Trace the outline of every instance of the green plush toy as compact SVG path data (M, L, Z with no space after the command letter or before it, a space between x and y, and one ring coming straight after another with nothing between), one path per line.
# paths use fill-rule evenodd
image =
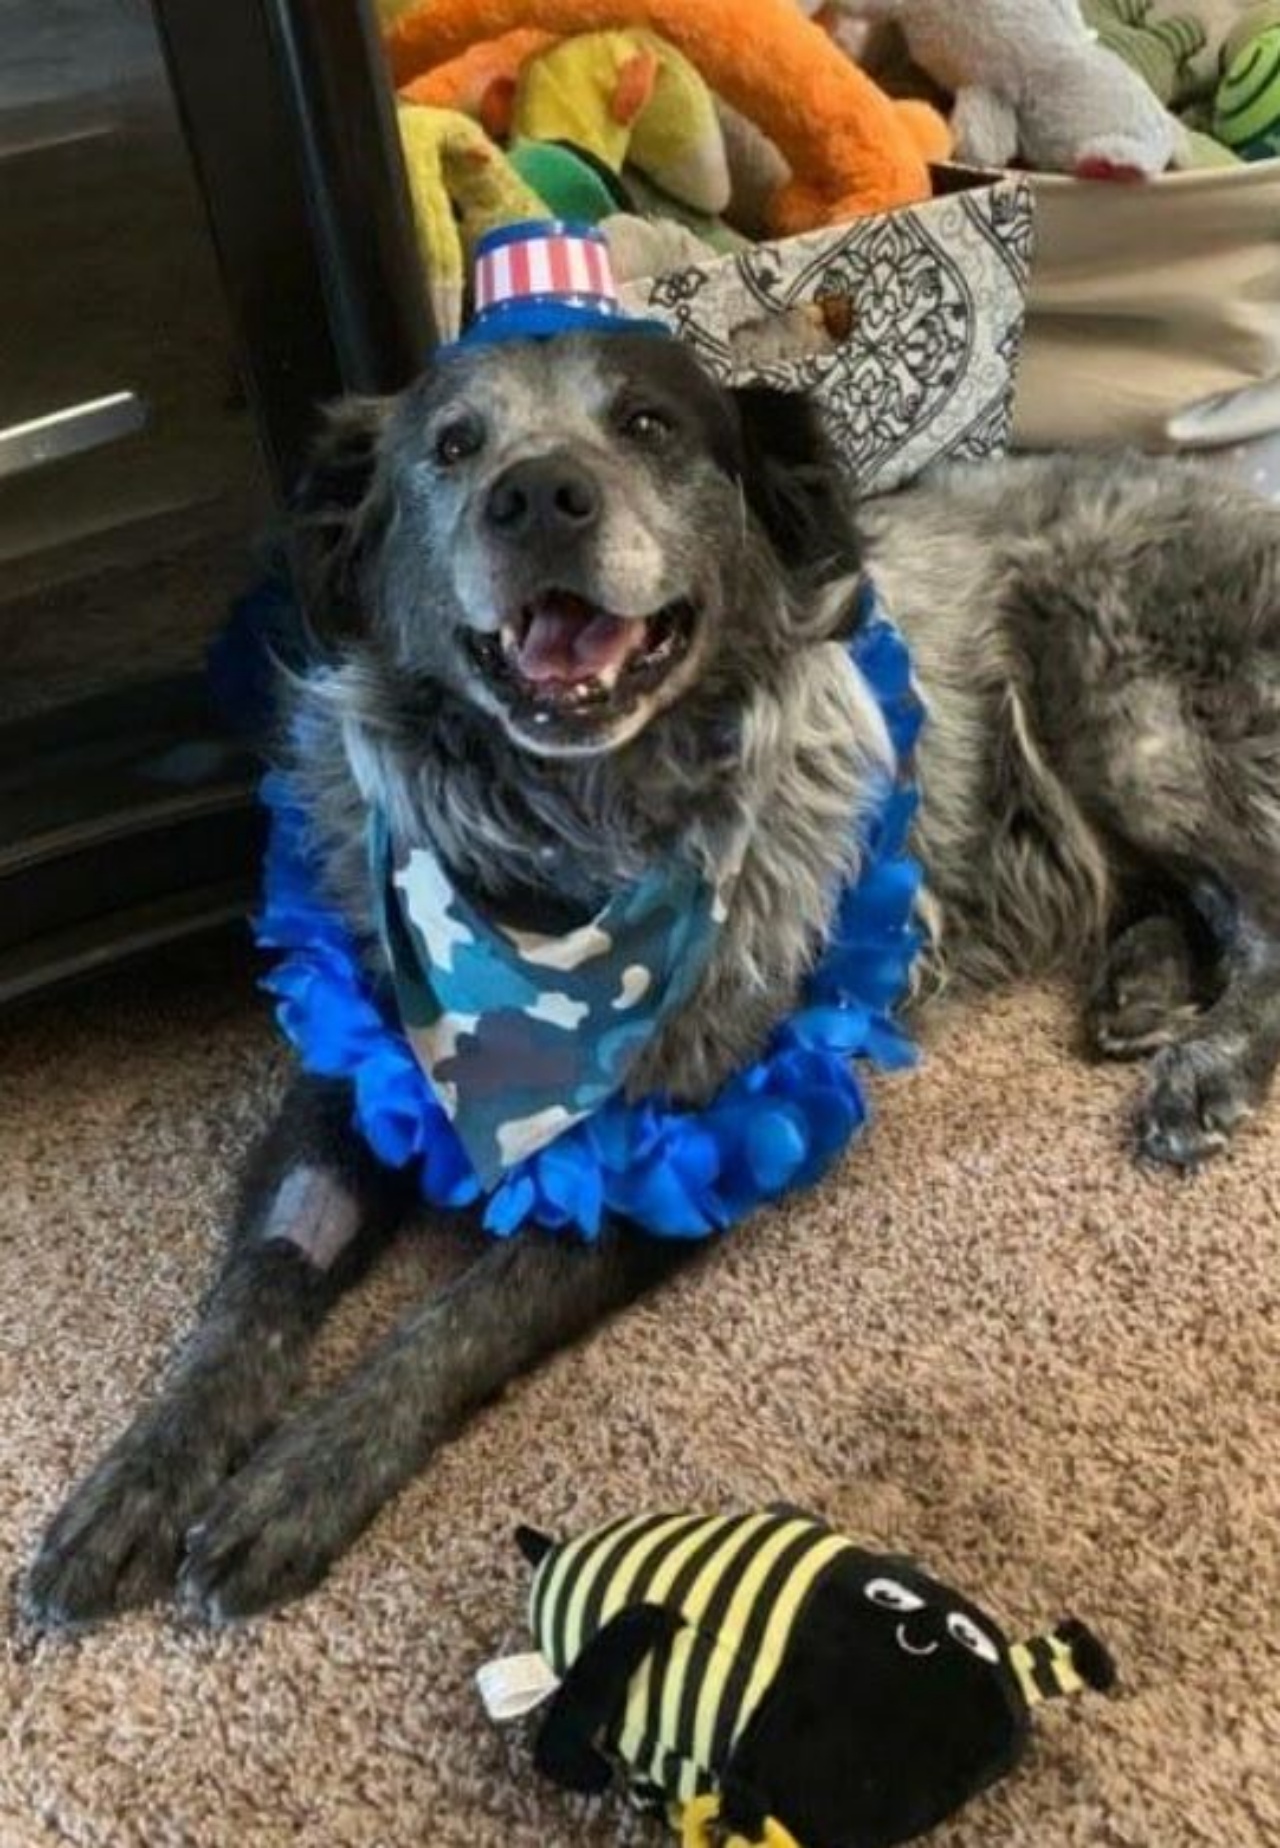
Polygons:
M1187 90L1184 100L1211 102L1222 71L1222 52L1228 36L1237 26L1251 4L1251 0L1149 0L1148 22L1153 23L1170 18L1194 18L1205 33L1203 46L1194 56L1186 74Z
M1174 105L1194 89L1193 73L1197 59L1208 43L1208 32L1203 22L1191 12L1156 18L1152 12L1153 0L1081 0L1086 23L1104 45L1138 73L1166 106Z
M654 221L673 224L692 234L711 252L726 255L748 247L751 241L734 229L722 217L697 211L666 193L636 168L625 167L623 176L631 196L634 211Z
M818 1520L790 1508L745 1515L644 1514L626 1518L560 1545L524 1529L517 1538L535 1570L529 1614L539 1653L491 1663L479 1676L481 1693L491 1717L511 1720L545 1706L534 1754L540 1770L565 1788L589 1794L605 1790L619 1765L642 1803L669 1815L687 1848L888 1848L926 1832L1015 1767L1028 1743L1032 1710L1049 1699L1112 1686L1115 1670L1104 1647L1077 1621L1012 1646L982 1610L905 1559L866 1552Z
M516 139L506 153L510 165L530 189L543 201L549 215L555 219L595 225L611 214L632 210L633 198L618 176L605 163L567 140L544 141Z
M1215 101L1212 129L1217 138L1248 162L1280 156L1280 5L1270 3L1251 8L1228 38L1223 53L1224 72Z
M1175 166L1198 170L1240 165L1239 155L1208 131L1213 111L1200 98L1203 94L1202 63L1210 44L1206 22L1195 12L1156 14L1156 0L1082 0L1082 14L1101 45L1122 59L1137 75L1141 76L1162 103L1181 112L1185 133Z

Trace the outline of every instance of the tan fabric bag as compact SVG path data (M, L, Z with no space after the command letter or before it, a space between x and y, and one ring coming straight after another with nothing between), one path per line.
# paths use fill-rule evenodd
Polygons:
M1090 184L1056 176L1030 175L1038 213L1026 340L1015 401L1015 443L1036 448L1134 442L1156 448L1256 436L1280 427L1280 159L1240 167L1176 174L1139 185ZM1176 441L1169 422L1209 395L1242 393L1207 416L1180 418ZM1274 381L1267 391L1242 391L1262 381ZM1205 430L1216 419L1216 438Z

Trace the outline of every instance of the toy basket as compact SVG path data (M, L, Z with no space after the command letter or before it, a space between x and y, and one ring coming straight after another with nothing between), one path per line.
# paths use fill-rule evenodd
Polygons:
M942 459L978 459L1002 451L1009 442L1032 247L1033 199L1025 180L952 172L940 176L941 195L922 203L788 239L760 244L709 263L667 272L621 291L628 307L664 319L729 384L759 383L812 393L823 409L832 436L860 493L889 491Z

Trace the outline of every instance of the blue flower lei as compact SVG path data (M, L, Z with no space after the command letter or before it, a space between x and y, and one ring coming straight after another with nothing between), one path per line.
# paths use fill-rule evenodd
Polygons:
M806 985L803 1003L774 1033L765 1053L699 1110L684 1110L657 1096L630 1103L619 1097L510 1170L487 1198L483 1223L503 1238L530 1224L596 1240L608 1216L620 1216L656 1235L694 1240L728 1229L767 1200L817 1181L867 1121L868 1109L853 1061L896 1070L914 1063L914 1047L894 1017L922 942L914 917L922 873L906 847L918 798L908 773L885 783L861 828L864 858L858 878L842 892L828 946ZM264 780L263 797L271 813L264 904L255 929L260 946L284 954L263 983L277 999L277 1018L308 1072L352 1083L355 1125L375 1154L390 1167L416 1166L423 1196L437 1206L466 1206L480 1199L482 1189L395 1016L394 1003L377 992L346 924L319 896L305 815L286 775L274 771ZM850 655L879 704L901 765L908 765L923 719L905 643L865 585Z

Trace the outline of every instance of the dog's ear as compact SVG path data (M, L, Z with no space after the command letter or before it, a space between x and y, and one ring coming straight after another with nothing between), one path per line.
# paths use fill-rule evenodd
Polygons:
M308 628L321 644L333 644L360 632L367 621L368 567L388 520L388 500L378 475L379 441L391 407L388 400L352 397L328 408L309 466L297 490L291 512L290 557Z
M856 571L860 568L861 549L852 509L853 494L811 399L805 395L754 386L735 390L743 441L743 486L747 501L785 566L802 575L824 576Z

